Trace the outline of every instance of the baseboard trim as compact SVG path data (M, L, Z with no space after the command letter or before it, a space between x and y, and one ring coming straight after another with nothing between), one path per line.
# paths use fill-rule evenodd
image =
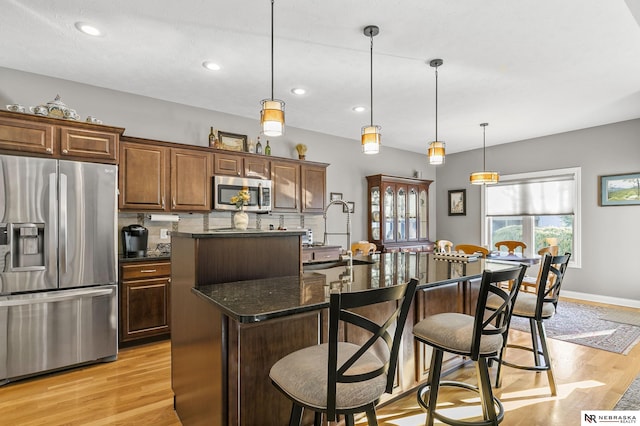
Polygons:
M593 294L570 291L566 291L562 290L561 295L564 297L581 300L608 304L629 307L636 308L640 308L640 300L629 299L598 295Z

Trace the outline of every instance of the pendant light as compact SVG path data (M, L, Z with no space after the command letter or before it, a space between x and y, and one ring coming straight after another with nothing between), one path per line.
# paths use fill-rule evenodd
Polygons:
M284 132L284 124L285 126L284 112L285 104L283 100L274 99L274 0L271 0L271 98L262 100L261 103L262 108L260 118L262 133L267 136L281 136Z
M493 184L498 183L499 179L499 173L492 171L486 171L486 144L485 140L486 132L486 126L488 126L488 123L481 123L480 125L483 129L483 172L475 172L471 173L470 178L470 183L476 185L489 184Z
M445 163L445 142L438 140L438 91L438 67L443 64L443 59L432 59L429 64L430 66L435 68L436 87L435 96L435 140L429 143L427 155L429 160L429 164L434 165L440 165Z
M381 141L381 127L373 124L373 37L379 33L379 27L372 25L364 27L364 35L370 38L370 103L370 125L362 127L361 140L363 153L368 154L375 154L379 153Z

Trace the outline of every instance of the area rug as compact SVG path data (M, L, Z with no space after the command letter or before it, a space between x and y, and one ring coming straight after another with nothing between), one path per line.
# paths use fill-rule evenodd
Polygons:
M625 310L618 310L610 309L599 317L604 320L621 323L632 325L640 327L640 312L631 311Z
M640 410L640 376L638 376L631 384L627 390L623 395L614 408L614 410Z
M577 303L561 300L558 304L557 312L551 319L544 321L546 331L549 338L565 341L625 355L640 341L640 327L628 324L602 319L608 312L617 310L611 308ZM512 317L511 328L522 331L529 331L529 323L527 319Z

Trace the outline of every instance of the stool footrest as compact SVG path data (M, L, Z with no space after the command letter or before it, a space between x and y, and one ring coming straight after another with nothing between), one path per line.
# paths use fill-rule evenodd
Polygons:
M512 363L503 359L501 361L498 357L493 357L492 360L500 363L503 365L513 368L530 371L536 371L538 372L550 370L552 368L548 365L528 366L517 364ZM544 353L541 351L535 351L533 348L524 346L511 344L507 344L506 347L509 348L523 350L534 353L536 353L544 358Z
M455 426L490 426L495 424L492 420L472 421L466 421L450 418L439 413L434 409L432 412L435 418L444 423ZM464 382L452 381L439 381L439 387L457 387L479 393L480 389L476 386ZM418 404L427 411L430 409L424 395L430 392L431 384L424 384L418 388L417 395ZM504 408L502 403L497 397L493 396L493 401L499 410L496 417L497 422L500 423L504 417Z

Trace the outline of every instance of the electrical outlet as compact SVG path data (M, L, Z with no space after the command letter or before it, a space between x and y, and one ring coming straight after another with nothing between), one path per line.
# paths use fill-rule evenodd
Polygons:
M161 230L160 228L160 239L168 239L169 237L168 233L168 229L166 229L162 228Z

